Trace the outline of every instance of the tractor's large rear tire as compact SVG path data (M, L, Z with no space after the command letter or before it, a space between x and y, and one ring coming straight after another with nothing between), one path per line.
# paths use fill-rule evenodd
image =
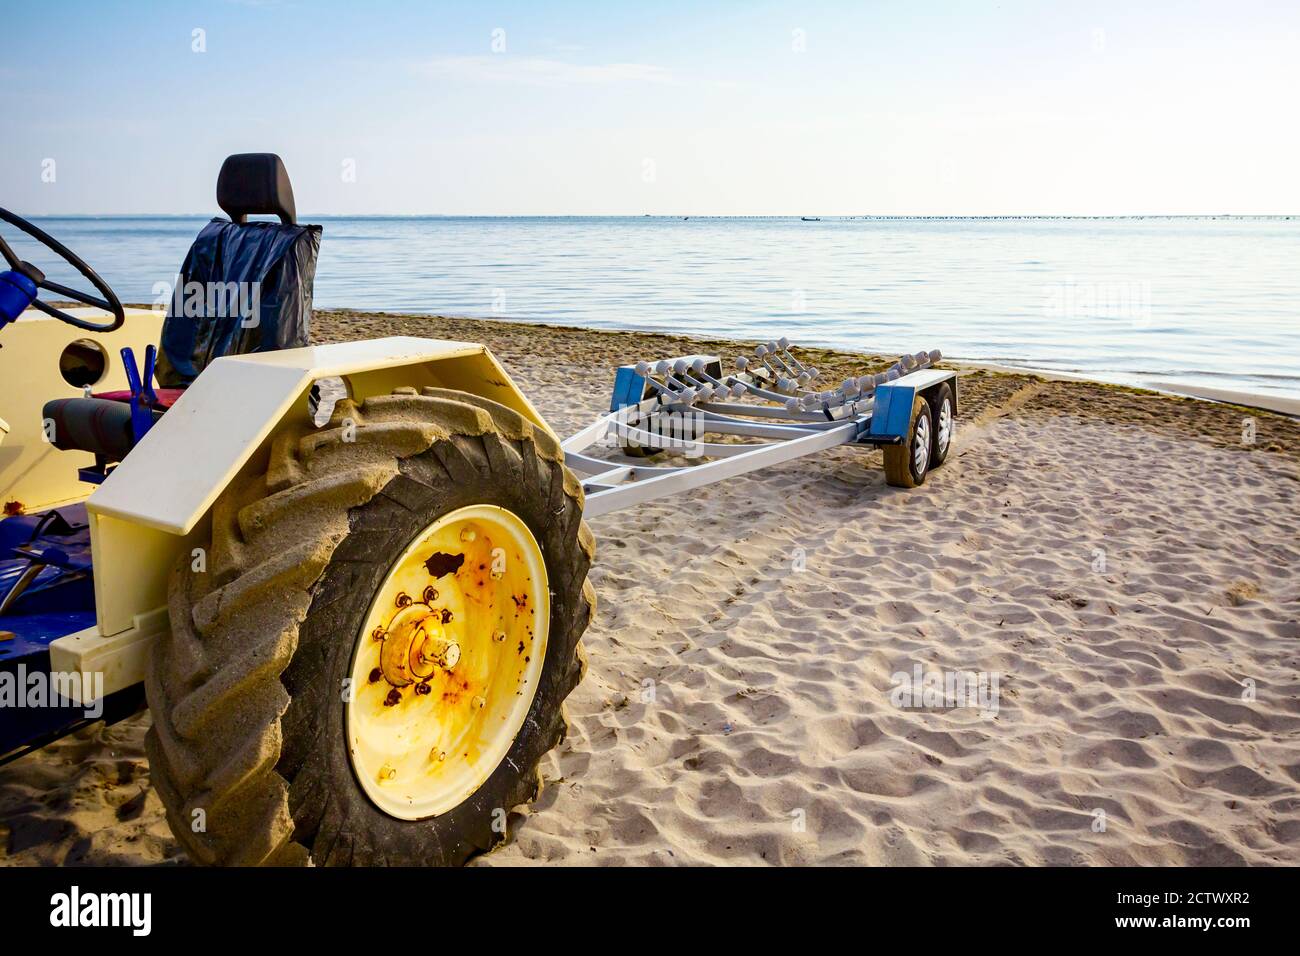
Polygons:
M171 634L155 648L146 683L154 723L146 739L153 780L173 831L194 860L204 864L456 865L502 841L510 808L533 799L540 789L539 759L561 741L567 729L561 705L586 670L579 640L594 612L594 593L586 578L595 543L582 518L583 496L554 438L502 405L457 391L404 389L392 395L338 403L328 426L319 430L306 423L277 438L266 461L245 471L216 502L206 555L185 555L173 572L169 592ZM451 512L477 505L492 505L521 519L542 558L550 594L548 640L522 724L493 772L456 806L423 819L404 819L381 810L359 783L348 730L350 668L375 597L410 543Z

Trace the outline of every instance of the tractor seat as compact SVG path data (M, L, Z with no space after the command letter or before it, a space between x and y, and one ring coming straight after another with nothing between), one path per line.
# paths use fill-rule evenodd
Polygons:
M214 218L199 233L181 266L179 281L162 328L157 373L158 384L166 388L186 388L215 358L308 346L314 278L322 231L319 225L298 224L292 187L282 160L274 153L234 154L224 161L217 181L217 203L229 218ZM249 215L275 215L279 222L249 221ZM197 302L190 290L201 290Z
M46 403L43 408L43 418L52 429L51 444L58 449L88 451L105 461L119 462L135 443L131 412L131 394L128 389L98 393L89 398L56 399ZM167 389L155 389L157 400L152 409L155 421L178 400L184 389Z
M90 451L104 462L120 462L134 445L131 402L92 397L57 399L47 402L42 409L50 442L56 449ZM155 419L161 416L162 411L154 410Z
M157 364L157 401L151 406L154 422L178 400L183 391L215 358L306 346L309 340L313 283L322 227L298 224L291 183L281 159L273 154L235 154L224 161L217 180L217 204L230 218L214 218L203 228L183 262L176 290L163 325ZM94 452L100 466L121 461L150 423L148 417L133 426L130 390L100 392L89 398L56 399L44 405L43 416L54 428L49 440L58 449ZM230 307L234 302L257 309L252 316L233 312ZM249 215L274 215L280 222L250 221ZM152 365L143 375L147 381L154 375ZM197 300L190 294L193 289L202 290Z

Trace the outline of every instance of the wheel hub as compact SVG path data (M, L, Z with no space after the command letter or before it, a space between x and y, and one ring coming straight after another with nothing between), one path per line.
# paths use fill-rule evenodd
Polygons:
M928 417L922 416L917 418L915 429L914 447L913 451L915 472L918 476L925 473L929 460L931 437Z
M544 662L549 619L549 591L544 560L533 534L517 515L497 506L477 505L453 511L431 523L399 556L376 592L354 648L349 699L345 706L349 756L356 778L371 801L384 812L400 819L420 819L444 813L469 798L505 758L531 707Z
M438 668L449 671L455 667L460 657L460 646L447 638L442 622L442 611L428 603L423 602L402 607L385 629L381 629L382 648L380 654L380 666L384 679L393 686L400 688L432 676Z
M946 452L951 440L953 432L953 416L951 403L946 397L940 407L937 438L938 448L941 455Z

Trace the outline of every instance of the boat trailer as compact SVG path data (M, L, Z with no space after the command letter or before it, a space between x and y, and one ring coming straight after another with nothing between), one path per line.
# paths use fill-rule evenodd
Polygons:
M700 354L618 367L609 412L562 443L566 464L581 476L586 498L584 513L589 518L683 492L840 445L853 444L883 447L888 484L911 488L922 483L929 470L942 464L951 446L957 409L956 372L935 367L942 356L938 350L903 356L884 372L847 379L833 390L814 390L820 371L795 357L786 338L759 345L753 357L738 357L735 372L724 376L720 357ZM622 463L587 454L597 444L617 445L625 457L639 458L662 452L687 461L681 464Z

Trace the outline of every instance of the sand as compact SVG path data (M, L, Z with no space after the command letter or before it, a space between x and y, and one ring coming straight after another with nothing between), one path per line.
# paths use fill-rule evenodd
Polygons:
M962 375L958 444L948 462L914 492L885 487L878 452L839 449L706 489L687 502L666 501L596 519L598 616L585 637L591 671L569 700L570 736L543 764L546 785L539 802L512 815L513 840L479 864L1271 864L1300 862L1300 422L1262 412L1105 386L972 370ZM168 832L142 751L147 713L110 728L95 727L0 768L0 864L149 864L184 860ZM487 342L561 435L604 411L616 362L709 350L737 354L736 344L454 319L330 312L317 315L320 342L406 333ZM983 702L899 700L894 674L976 672L999 693ZM813 361L838 379L873 365L862 357L817 351ZM1253 443L1242 442L1245 418L1253 420Z

